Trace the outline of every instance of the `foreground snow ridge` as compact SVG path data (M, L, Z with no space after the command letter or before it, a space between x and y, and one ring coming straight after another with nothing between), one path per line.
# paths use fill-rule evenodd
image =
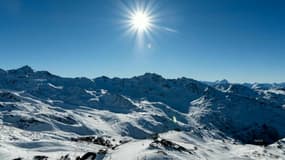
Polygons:
M98 160L152 160L156 159L195 160L226 160L230 159L251 160L285 159L285 83L263 84L253 83L233 84L225 80L213 82L202 82L187 78L166 79L159 75L150 73L130 78L115 78L101 77L93 79L83 78L66 78L54 75L46 71L35 71L27 65L19 69L9 70L0 70L0 160L85 160L89 159Z

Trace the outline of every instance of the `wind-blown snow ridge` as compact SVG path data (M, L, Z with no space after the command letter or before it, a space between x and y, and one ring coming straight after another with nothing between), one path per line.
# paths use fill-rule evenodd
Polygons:
M11 159L20 157L30 159L37 155L44 155L52 159L57 159L67 154L73 159L87 152L96 152L101 159L220 159L231 159L235 158L246 159L263 159L284 158L285 151L282 147L284 143L282 140L285 136L285 93L284 86L280 84L261 85L255 84L233 84L225 80L209 83L202 82L187 78L166 79L157 74L148 73L130 78L117 78L99 77L94 79L82 78L65 78L54 75L46 71L36 71L27 65L18 69L5 71L0 69L0 159ZM77 138L85 141L70 141ZM257 145L266 145L266 148ZM10 152L14 149L18 152Z

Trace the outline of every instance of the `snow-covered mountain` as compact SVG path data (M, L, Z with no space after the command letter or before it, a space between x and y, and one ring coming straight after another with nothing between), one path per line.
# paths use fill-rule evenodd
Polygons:
M65 78L54 75L46 71L35 71L28 66L17 69L5 71L0 69L0 159L12 159L16 158L31 159L73 159L77 158L82 159L95 152L98 159L217 159L285 159L285 120L285 87L280 84L265 85L247 84L233 84L225 80L211 83L202 82L187 78L166 79L159 75L150 73L130 78L115 78L101 77L93 79L83 78Z

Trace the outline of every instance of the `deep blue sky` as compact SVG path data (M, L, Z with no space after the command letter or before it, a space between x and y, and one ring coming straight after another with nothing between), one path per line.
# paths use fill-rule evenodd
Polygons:
M124 35L125 27L121 22L125 16L119 0L0 0L0 68L7 69L16 68L27 64L37 70L46 70L59 75L72 77L79 76L86 76L91 78L103 75L110 76L129 77L147 72L154 72L170 78L185 76L200 80L215 80L225 78L233 82L278 82L285 81L285 0L279 0L163 0L155 2L155 14L159 16L159 20L155 24L175 30L175 32L164 30L153 30L151 38L146 43L152 43L152 48L142 47L137 47L133 35ZM124 1L131 6L132 1Z

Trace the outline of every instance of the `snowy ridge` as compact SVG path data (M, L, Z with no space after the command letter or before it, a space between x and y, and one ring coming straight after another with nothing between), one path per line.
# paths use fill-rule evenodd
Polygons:
M225 80L212 83L206 83L187 78L166 79L157 74L149 73L131 78L115 78L101 77L93 79L83 78L65 78L54 75L46 71L35 71L28 66L17 69L5 71L0 69L0 159L6 160L16 158L32 159L35 155L43 155L51 159L58 159L62 156L67 155L72 159L89 152L97 153L97 159L211 159L284 159L285 155L284 145L285 129L285 112L284 108L285 102L284 88L276 85L261 87L254 85L232 84ZM81 138L85 141L72 141L72 139ZM113 148L109 146L117 146Z

